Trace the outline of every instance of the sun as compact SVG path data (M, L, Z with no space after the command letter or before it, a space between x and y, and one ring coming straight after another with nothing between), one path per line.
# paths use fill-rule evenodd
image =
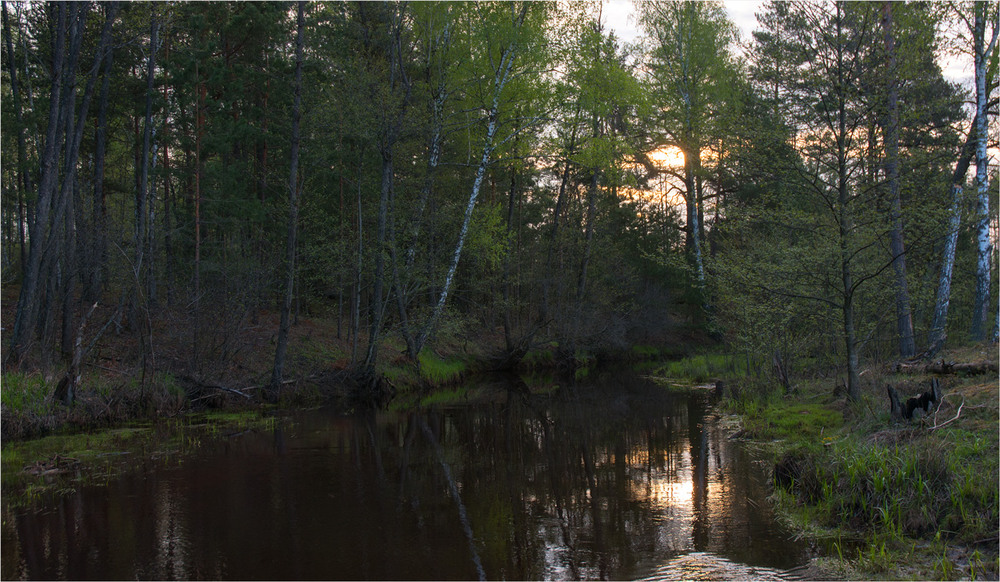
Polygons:
M684 166L684 155L681 149L675 146L662 146L647 154L650 160L659 167L670 168L680 168Z

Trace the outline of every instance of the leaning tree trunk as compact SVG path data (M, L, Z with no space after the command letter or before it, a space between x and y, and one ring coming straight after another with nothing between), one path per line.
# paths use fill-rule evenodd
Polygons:
M114 2L106 17L100 40L78 110L76 102L76 67L80 56L88 5L81 3L60 3L51 6L50 16L54 19L52 83L50 93L50 108L44 149L41 158L41 174L36 212L31 224L28 262L24 275L11 342L10 361L18 362L26 352L30 341L29 334L40 327L48 330L50 326L41 323L51 321L51 313L42 313L39 299L42 287L46 289L45 300L49 310L55 302L54 294L61 290L49 279L57 275L55 264L61 253L64 240L62 234L64 217L71 208L69 200L73 195L80 145L98 71L110 41L112 24L118 10ZM50 347L46 330L42 337L43 358ZM60 170L60 150L64 154Z
M289 188L289 211L288 230L286 242L286 276L276 353L270 387L273 397L277 397L281 385L289 331L295 269L295 254L298 212L298 164L299 160L303 49L304 39L304 1L300 0L297 4L296 63L292 117Z
M480 158L454 252L437 301L430 316L426 321L416 339L416 353L418 354L435 327L445 305L458 266L471 219L485 174L486 170L490 163L495 146L494 139L497 130L500 98L504 88L509 80L513 62L516 56L516 44L512 43L506 46L501 54L498 67L495 72L490 106L487 119L487 129ZM524 3L516 20L517 27L523 22L528 5Z
M138 271L139 275L136 288L132 297L132 309L134 314L138 309L138 296L144 287L148 290L147 279L152 276L146 265L146 252L149 224L149 213L147 207L150 203L149 198L150 153L153 136L152 109L154 93L155 67L155 53L157 48L159 27L154 9L150 17L150 36L146 67L146 86L144 119L140 165L138 169L140 173L136 195L136 205L135 210L136 224L134 233L135 261L134 269ZM153 298L147 297L146 302Z
M68 5L63 1L55 9L58 13L52 36L52 62L48 121L43 150L40 157L40 176L35 214L29 225L29 247L27 263L23 267L23 277L11 339L11 349L7 360L16 365L26 352L30 341L30 334L37 329L41 281L40 276L42 252L50 235L49 219L59 171L58 166L59 149L57 142L60 135L60 128L64 67L68 29Z
M395 149L401 135L405 112L411 98L411 85L406 73L406 65L402 62L403 52L401 31L403 15L399 14L390 18L389 26L391 38L387 52L387 70L390 94L400 97L400 101L388 112L381 128L384 133L380 138L381 170L380 196L376 227L375 258L375 271L369 308L371 316L367 351L361 372L366 381L375 382L375 367L384 317L385 305L384 289L385 283L385 256L387 248L387 232L389 205L394 179L394 161Z
M975 132L973 128L969 133L954 170L950 188L951 197L946 238L943 251L933 317L928 340L928 347L924 355L931 358L941 349L946 338L946 326L950 300L951 282L959 231L961 211L960 199L965 178L974 152ZM972 127L976 126L975 120Z
M384 314L384 293L386 232L388 217L388 201L393 178L392 145L382 152L380 196L376 228L375 259L375 271L369 309L371 313L371 319L369 323L369 336L365 359L362 367L365 375L369 376L373 375L377 354L378 346Z
M550 308L550 291L554 270L552 264L553 258L557 245L559 227L563 209L566 204L566 189L568 184L571 168L571 157L575 154L577 125L576 118L580 112L580 108L578 104L573 120L568 148L567 148L564 168L561 178L553 214L552 224L549 234L549 242L546 254L544 273L542 275L542 291L541 304L539 310L539 323L544 324L548 319Z

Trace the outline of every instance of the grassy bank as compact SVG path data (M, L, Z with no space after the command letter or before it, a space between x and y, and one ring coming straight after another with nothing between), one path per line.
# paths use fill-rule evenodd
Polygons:
M925 417L896 423L890 417L885 384L896 386L905 399L929 388L930 374L897 373L889 365L866 369L862 402L849 404L830 378L796 382L794 393L788 396L755 383L741 384L737 373L726 382L734 387L720 405L741 419L741 437L767 442L775 463L775 505L784 519L804 536L824 541L830 555L822 559L824 570L850 579L997 579L1000 574L997 527L1000 522L1000 443L997 376L940 376L945 399ZM714 367L704 359L675 363L661 371L688 372L693 381L706 382L705 369L725 378L721 357ZM993 345L941 354L944 359L959 362L985 359L996 352Z

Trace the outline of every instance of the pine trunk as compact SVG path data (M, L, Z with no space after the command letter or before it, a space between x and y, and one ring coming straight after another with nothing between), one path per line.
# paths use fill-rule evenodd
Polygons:
M885 124L885 172L891 206L890 250L896 282L896 315L900 357L905 358L911 357L916 353L907 280L906 260L904 247L900 189L898 141L899 130L898 91L896 59L891 2L885 2L883 6L883 28L888 70L887 117Z
M293 287L295 271L295 255L298 215L298 171L300 140L300 127L302 91L302 71L304 36L304 16L305 2L300 0L297 5L296 60L291 139L289 187L289 215L286 245L286 276L276 353L270 388L272 395L276 400L283 377L283 369L287 346L293 295Z

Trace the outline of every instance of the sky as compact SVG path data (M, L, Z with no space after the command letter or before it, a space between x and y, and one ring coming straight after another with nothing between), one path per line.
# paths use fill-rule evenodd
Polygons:
M604 6L603 11L608 27L614 30L619 38L626 42L633 42L640 34L634 18L634 9L632 0L609 0ZM751 33L756 27L757 23L755 14L765 2L765 0L726 0L724 4L729 14L730 18L739 28L742 42L749 39Z

